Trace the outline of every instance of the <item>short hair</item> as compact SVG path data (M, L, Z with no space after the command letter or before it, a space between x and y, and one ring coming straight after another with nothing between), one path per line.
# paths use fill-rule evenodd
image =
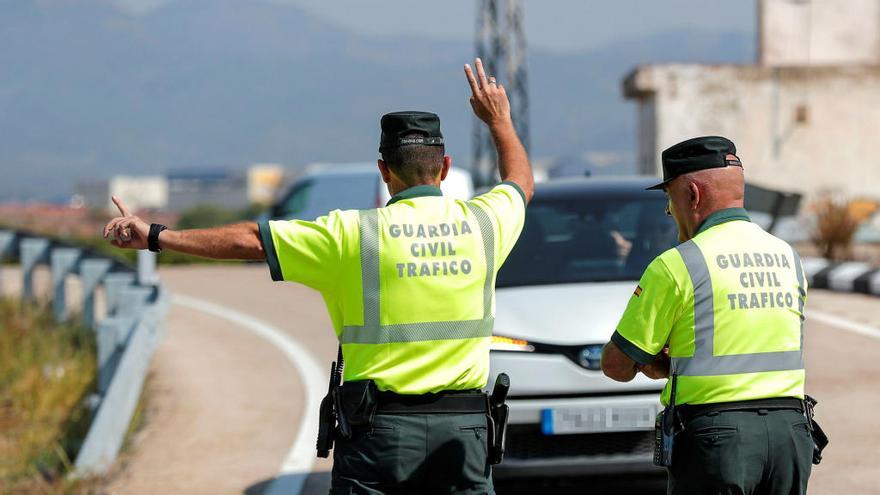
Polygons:
M443 167L445 152L445 145L405 145L387 149L381 152L382 159L400 180L409 185L417 185L432 182L438 177ZM403 137L418 137L422 134L408 134Z

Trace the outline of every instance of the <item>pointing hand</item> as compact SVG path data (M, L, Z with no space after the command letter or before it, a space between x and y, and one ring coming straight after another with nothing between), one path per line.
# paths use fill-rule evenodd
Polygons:
M139 249L143 249L147 248L147 240L150 226L138 217L131 214L125 204L117 197L113 195L112 200L120 212L121 216L114 218L107 223L103 232L103 238L109 238L112 234L111 244L120 248Z

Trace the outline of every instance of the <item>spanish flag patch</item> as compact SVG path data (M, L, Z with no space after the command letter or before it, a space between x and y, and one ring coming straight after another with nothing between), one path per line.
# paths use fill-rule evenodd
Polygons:
M639 297L644 289L640 288L642 287L637 285L636 290L635 288L634 295L635 297Z

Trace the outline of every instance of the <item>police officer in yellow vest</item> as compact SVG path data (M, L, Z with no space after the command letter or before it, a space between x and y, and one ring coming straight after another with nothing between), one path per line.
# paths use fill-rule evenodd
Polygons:
M296 220L238 224L212 229L171 231L158 224L149 225L134 216L114 197L123 216L109 221L104 234L116 233L115 246L130 248L168 249L214 258L267 259L273 281L297 281L322 292L344 356L344 381L338 405L345 419L335 445L331 493L493 493L487 449L489 438L486 395L479 390L487 385L490 342L494 318L494 286L496 273L517 241L524 222L525 208L533 193L533 178L527 155L515 131L505 90L493 77L487 77L478 58L475 75L469 66L464 67L472 91L471 104L476 115L488 125L496 146L501 183L469 202L444 198L439 187L451 167L436 114L420 112L394 112L381 118L379 172L393 197L383 209L334 211L313 221Z
M671 377L660 398L666 406L675 405L667 421L672 427L671 463L668 467L670 494L803 494L806 490L814 447L804 409L803 321L807 287L799 256L791 246L752 223L743 207L744 185L743 169L732 142L722 137L698 137L675 145L661 153L665 181L649 189L662 189L668 197L667 211L678 225L680 245L656 257L646 269L612 337L603 352L602 368L606 375L618 381L630 381L638 371L654 379Z

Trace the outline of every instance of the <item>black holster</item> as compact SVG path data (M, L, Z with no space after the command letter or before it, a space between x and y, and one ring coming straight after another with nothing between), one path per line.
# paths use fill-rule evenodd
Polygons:
M320 404L319 427L317 445L317 457L329 458L329 451L333 448L335 440L342 438L352 438L352 427L371 427L376 412L378 391L373 381L358 381L346 382L340 385L331 371L330 389Z
M505 402L510 386L509 376L502 372L496 379L494 388L492 393L489 397L489 410L488 419L489 423L488 434L489 455L488 460L491 465L499 464L502 462L505 448L507 427L509 414L509 407Z
M351 427L372 427L378 404L378 388L372 380L346 382L337 389L337 407L340 412L339 427L340 433L347 438L351 436Z
M828 437L814 418L814 407L818 402L812 397L806 394L804 402L804 413L808 422L808 426L813 442L814 446L813 450L812 463L816 465L820 464L822 457L822 452L829 443Z

